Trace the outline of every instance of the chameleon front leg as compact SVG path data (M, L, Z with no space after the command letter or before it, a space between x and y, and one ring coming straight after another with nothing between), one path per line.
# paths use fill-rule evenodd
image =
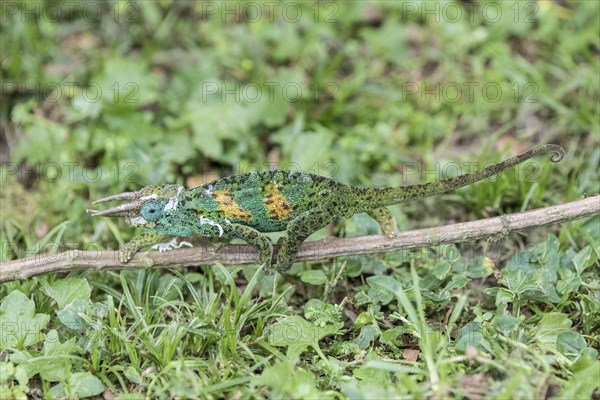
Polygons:
M134 238L122 247L119 252L119 258L121 262L126 263L143 247L163 242L170 237L170 236L155 232L149 231L144 231L135 235Z
M259 253L260 264L264 264L264 271L267 275L272 273L271 269L273 249L272 243L270 239L257 230L251 227L238 224L230 224L226 226L224 234L229 237L241 239L256 248Z
M286 230L286 236L280 238L276 266L277 270L282 273L289 269L295 258L301 245L308 236L327 225L334 217L333 210L326 208L319 208L303 213L288 223Z
M381 207L369 211L366 213L370 216L378 223L381 229L382 233L390 239L392 239L396 236L397 232L397 225L395 220L389 209L385 207Z

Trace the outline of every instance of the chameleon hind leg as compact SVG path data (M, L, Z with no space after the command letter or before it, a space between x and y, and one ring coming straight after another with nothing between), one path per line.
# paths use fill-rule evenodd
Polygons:
M333 210L326 208L319 208L303 213L288 223L286 231L286 236L280 238L278 243L279 247L277 257L276 268L281 273L289 269L295 258L301 245L306 238L316 231L326 226L334 217Z
M381 229L382 233L390 239L394 238L397 233L397 225L395 220L389 209L385 207L381 207L369 211L366 213L370 216L378 223Z
M259 252L260 264L264 264L264 271L267 275L272 273L271 268L272 261L273 247L271 240L257 230L251 227L238 224L231 224L226 226L225 234L229 237L242 239L243 240L254 247Z
M143 247L166 241L170 236L155 232L149 231L144 231L135 235L134 238L122 247L119 252L119 258L121 262L126 263L131 260L135 254Z

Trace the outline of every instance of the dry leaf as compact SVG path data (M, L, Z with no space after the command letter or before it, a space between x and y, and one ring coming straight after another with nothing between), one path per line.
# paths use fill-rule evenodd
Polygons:
M408 349L404 349L403 356L407 361L416 362L420 353L420 350L416 349L410 349L406 348Z

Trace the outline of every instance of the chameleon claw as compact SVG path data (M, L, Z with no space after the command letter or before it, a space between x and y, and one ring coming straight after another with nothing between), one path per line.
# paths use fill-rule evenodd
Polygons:
M177 248L177 249L182 247L183 246L192 247L194 246L190 243L186 241L181 241L178 245L176 238L174 238L170 241L165 243L161 243L155 244L151 246L151 249L156 250L160 252L164 252L172 250Z

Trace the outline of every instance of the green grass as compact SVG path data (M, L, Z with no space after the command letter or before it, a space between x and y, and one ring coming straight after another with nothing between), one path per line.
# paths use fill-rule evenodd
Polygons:
M479 2L472 16L453 21L450 6L468 12L468 2L440 2L438 13L422 19L423 2L321 2L297 2L303 14L297 22L275 5L272 24L267 17L238 21L233 13L221 19L222 3L140 1L136 3L98 2L98 17L82 2L73 4L73 13L55 17L50 3L7 2L2 15L2 99L0 105L1 261L73 248L116 249L133 236L133 230L121 221L91 219L84 213L92 199L149 184L176 183L193 186L228 173L277 166L334 177L342 182L367 186L411 184L479 168L542 143L558 143L568 151L559 165L543 159L450 194L391 208L402 230L476 219L567 202L598 193L600 149L599 6L594 2ZM265 276L258 266L242 267L214 265L170 271L89 272L51 275L0 285L0 398L95 397L107 390L119 398L463 398L578 399L599 398L600 303L599 216L561 225L498 236L477 243L295 264L286 276ZM363 214L332 225L334 235L351 236L377 233L377 226ZM482 9L499 9L502 17L493 21ZM502 92L497 100L481 89L487 85ZM311 238L327 237L327 228Z

